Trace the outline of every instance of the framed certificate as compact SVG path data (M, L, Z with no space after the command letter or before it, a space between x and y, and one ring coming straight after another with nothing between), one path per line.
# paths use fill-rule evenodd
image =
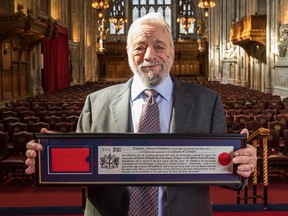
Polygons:
M39 184L80 184L85 185L89 184L102 185L160 185L183 184L212 185L238 185L242 184L242 178L236 174L236 166L232 161L234 151L246 146L246 135L238 134L174 134L170 133L164 134L142 134L136 133L114 134L73 133L63 134L54 133L52 134L36 134L36 142L43 144L43 149L38 155L38 177L37 177Z

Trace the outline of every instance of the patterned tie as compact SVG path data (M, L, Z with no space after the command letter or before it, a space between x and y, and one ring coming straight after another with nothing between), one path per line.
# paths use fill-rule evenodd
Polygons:
M143 133L160 133L160 127L159 114L159 110L158 105L155 99L157 97L158 93L156 90L152 89L146 89L144 92L147 97L140 116L138 132Z
M138 187L134 186L130 188L130 200L128 216L158 216L158 187L146 186ZM158 94L158 92L152 89L148 89L144 91L144 92L147 97L144 105L142 111L139 122L139 127L138 132L143 133L160 133L159 110L157 102L155 100Z

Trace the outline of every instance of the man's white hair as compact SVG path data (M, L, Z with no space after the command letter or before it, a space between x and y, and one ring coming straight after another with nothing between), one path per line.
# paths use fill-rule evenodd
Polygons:
M163 26L165 27L169 34L170 38L170 44L172 49L174 48L174 44L172 32L171 27L165 22L164 18L160 13L156 12L151 12L139 18L132 23L129 29L127 37L127 48L129 49L131 46L131 40L133 33L136 30L134 29L139 29L139 26L145 23L150 23L148 22L154 23L158 23Z

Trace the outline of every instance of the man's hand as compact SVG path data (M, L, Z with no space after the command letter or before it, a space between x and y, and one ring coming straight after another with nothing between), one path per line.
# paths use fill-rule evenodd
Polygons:
M255 148L251 145L249 144L248 143L246 148L236 150L234 153L233 163L236 164L238 164L238 167L236 172L241 176L245 177L249 177L254 170L255 166L256 168L257 160L257 152ZM247 134L247 138L249 135L249 133L247 129L243 129L241 132L241 134Z
M37 151L41 151L42 149L42 145L38 143L36 143L33 139L26 144L27 151L26 149L26 154L27 160L26 158L25 164L27 167L27 169L25 171L26 174L31 174L35 173L35 159L37 155ZM42 128L41 131L41 133L53 133L53 132L46 129L47 128Z

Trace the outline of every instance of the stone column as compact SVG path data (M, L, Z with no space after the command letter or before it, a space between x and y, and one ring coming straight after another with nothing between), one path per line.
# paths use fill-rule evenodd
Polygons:
M28 84L29 88L29 93L33 96L40 95L38 94L43 94L42 81L43 60L43 56L41 52L41 44L40 44L38 45L37 45L31 50L30 55L30 66L29 81L30 83Z
M222 61L223 67L222 79L222 83L236 84L236 82L238 79L236 72L237 62L237 49L235 45L234 45L230 42L228 42L225 46L224 50L223 55L224 56Z
M265 76L264 81L265 79L265 92L268 93L272 93L273 83L273 73L274 55L272 51L274 36L278 34L274 31L277 27L277 15L278 1L273 1L267 0L267 17L266 38L266 57L267 61L264 74Z
M235 84L236 80L236 74L235 72L237 61L232 59L225 59L222 61L223 67L223 73L221 83L226 84Z

